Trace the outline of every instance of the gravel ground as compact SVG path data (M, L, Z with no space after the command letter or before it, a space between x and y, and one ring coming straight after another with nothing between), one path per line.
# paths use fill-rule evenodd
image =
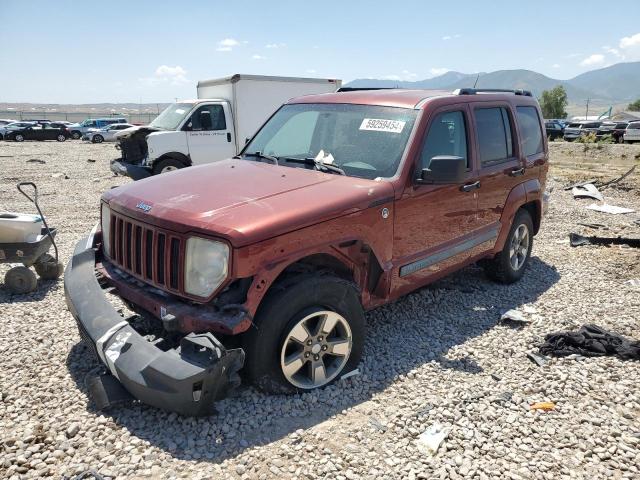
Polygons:
M369 334L359 375L314 393L295 396L267 396L247 386L219 404L219 415L192 420L137 404L101 416L88 402L82 378L97 365L81 342L65 303L62 282L41 282L34 294L13 297L0 285L0 478L68 477L91 468L110 478L391 478L536 478L640 478L640 370L637 363L610 358L557 358L540 368L526 357L546 333L592 322L629 337L640 338L640 289L624 282L640 276L640 251L631 248L586 246L572 249L568 244L568 232L595 233L575 222L609 224L608 233L640 236L640 227L632 223L640 214L613 216L584 209L589 201L576 201L561 187L571 181L594 176L613 179L640 158L640 146L608 146L604 149L561 143L552 145L551 185L555 186L549 213L535 245L530 269L522 281L509 287L488 282L478 267L472 267L367 315ZM13 185L21 180L33 180L40 186L42 206L51 224L59 228L60 255L66 263L77 240L97 222L99 193L128 180L110 176L107 161L114 156L113 145L0 142L0 209L31 211ZM610 203L640 209L640 171L617 187L604 190ZM451 430L435 456L421 453L415 439L435 422ZM502 310L518 308L531 323L518 327L499 323ZM541 401L555 401L555 411L531 411L530 404ZM9 268L0 264L0 276Z

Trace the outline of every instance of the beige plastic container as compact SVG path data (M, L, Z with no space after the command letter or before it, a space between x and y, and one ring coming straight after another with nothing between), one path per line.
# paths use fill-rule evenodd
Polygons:
M35 242L40 234L43 226L42 219L39 215L34 215L8 212L0 213L0 244L4 243Z

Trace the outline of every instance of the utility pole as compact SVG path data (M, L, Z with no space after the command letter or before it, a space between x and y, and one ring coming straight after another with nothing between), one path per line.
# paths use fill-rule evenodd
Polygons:
M588 97L586 104L586 110L585 121L589 120L588 119L589 105L589 103L590 99Z

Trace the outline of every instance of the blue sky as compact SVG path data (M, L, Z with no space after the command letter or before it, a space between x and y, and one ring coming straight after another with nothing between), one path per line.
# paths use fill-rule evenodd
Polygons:
M134 1L112 0L94 2L1 0L0 13L0 102L79 103L116 102L166 102L194 96L196 81L241 73L341 78L346 81L362 77L416 80L431 77L448 70L471 72L521 68L531 69L555 78L566 79L586 71L622 61L640 61L640 2L630 1L613 9L599 1L437 1L298 2L292 1Z

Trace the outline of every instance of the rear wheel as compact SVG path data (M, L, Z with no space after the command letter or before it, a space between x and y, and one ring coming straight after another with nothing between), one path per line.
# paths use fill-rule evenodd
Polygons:
M12 293L19 294L25 294L34 291L37 287L37 279L35 274L28 268L24 266L20 266L9 269L5 276L5 285Z
M300 275L273 286L255 318L254 325L243 337L243 347L247 355L244 372L258 388L271 393L291 393L316 389L335 381L340 375L355 369L361 358L365 334L364 316L356 288L352 283L332 276L322 275L310 276Z
M71 134L72 138L76 140L81 138L81 133L77 131L73 131Z
M34 265L35 270L39 277L45 280L55 280L59 278L62 274L64 270L64 265L60 262L56 262L54 257L48 254L44 254Z
M495 281L507 284L514 283L522 277L528 265L533 245L533 223L529 212L521 208L517 213L515 217L508 236L502 251L494 258L490 260L485 260L481 263L488 277Z
M56 139L58 142L62 142L66 141L66 136L62 134L59 134Z
M98 134L97 134L93 136L91 140L93 144L94 143L102 143L104 140L103 136Z
M185 167L186 165L182 162L173 158L167 158L160 161L155 164L153 168L153 174L155 175L169 172L177 170Z
M20 134L16 134L14 138L16 142L23 142L24 140L24 136Z

